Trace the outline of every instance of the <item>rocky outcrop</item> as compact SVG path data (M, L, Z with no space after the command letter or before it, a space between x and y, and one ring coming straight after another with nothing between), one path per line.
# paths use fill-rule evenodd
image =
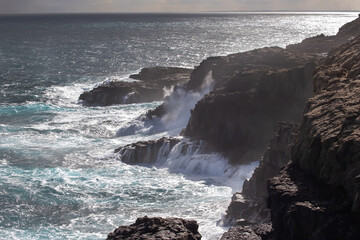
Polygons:
M295 165L307 172L314 175L324 182L344 188L347 192L350 200L355 203L355 198L359 191L356 178L360 175L360 102L360 35L359 37L331 52L330 56L326 60L324 65L319 67L314 76L314 83L316 96L310 99L306 105L305 114L292 153L292 159Z
M189 141L188 139L171 137L170 138L164 137L157 140L141 141L124 146L117 149L115 151L118 155L119 159L123 162L129 164L148 164L161 163L162 161L167 159L176 145L176 152L173 153L176 155L187 155L195 153L213 153L212 149L201 141Z
M149 239L166 240L170 239L175 240L200 240L201 236L198 230L198 225L196 221L177 218L163 218L157 217L153 218L149 218L147 216L137 219L135 223L129 226L121 226L113 232L108 235L107 240L138 240Z
M190 74L192 70L190 69L167 67L156 67L152 68L143 68L139 74L132 75L129 77L137 81L128 82L118 81L106 82L95 88L80 95L79 100L82 100L85 104L92 105L101 105L124 104L158 101L159 101L164 99L166 90L170 91L172 87L186 83L189 79Z
M299 168L293 165L289 165L282 171L280 175L274 178L269 181L269 204L271 211L272 224L274 231L274 239L285 240L300 240L304 239L311 240L336 240L340 239L347 240L352 240L359 239L360 235L360 220L359 215L351 212L351 204L347 199L346 192L341 189L322 183L315 177L306 173Z
M215 89L198 102L191 113L191 117L184 132L184 136L205 140L217 150L229 158L231 163L236 164L259 160L266 148L276 126L276 122L283 121L298 122L301 118L305 102L312 94L312 75L319 58L313 55L295 53L279 48L266 48L232 55L227 57L211 58L203 62L199 68L195 69L187 86L193 88L199 85L200 79L211 68L215 84Z
M314 75L314 91L316 95L307 102L302 123L291 153L293 164L285 168L280 175L270 180L269 185L269 206L271 210L271 217L276 239L306 239L311 240L360 239L360 180L360 93L360 36L330 52L323 65L318 67Z
M271 230L272 232L271 224L257 224L259 225L243 226L237 226L230 228L227 232L223 234L220 240L266 240L271 239Z
M252 176L249 180L245 180L242 191L234 194L231 202L227 210L227 214L225 218L225 223L229 225L233 225L237 222L235 221L246 222L253 224L270 222L270 211L267 207L267 200L268 196L267 185L268 179L280 174L280 169L286 165L290 160L290 155L291 145L297 133L298 127L297 125L289 123L279 123L275 132L275 136L271 139L269 147L260 161L259 165L255 170Z
M257 82L258 78L265 74L279 70L294 69L305 65L310 62L320 59L312 54L305 54L287 51L278 47L266 47L260 49L239 53L231 54L227 56L210 57L201 62L199 66L195 68L191 74L190 79L186 84L185 87L187 91L198 91L201 87L209 72L212 71L212 76L215 82L214 89L233 87L240 88L243 84L244 80ZM239 77L243 77L243 81L238 81Z
M151 164L156 162L157 160L167 158L172 148L181 141L179 138L169 138L163 137L163 138L156 140L142 141L130 144L119 148L115 150L119 157L122 162L129 164Z
M358 19L346 24L340 28L338 33L334 36L326 36L323 34L303 40L301 43L290 45L286 47L288 50L304 52L309 53L317 53L322 54L322 53L326 54L332 49L341 45L352 39L360 34L360 14Z

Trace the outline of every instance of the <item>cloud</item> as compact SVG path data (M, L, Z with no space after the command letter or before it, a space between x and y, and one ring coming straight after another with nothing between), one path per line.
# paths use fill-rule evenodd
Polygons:
M223 11L256 10L359 10L360 6L360 0L0 0L0 13L32 13L87 12L186 12L209 11Z

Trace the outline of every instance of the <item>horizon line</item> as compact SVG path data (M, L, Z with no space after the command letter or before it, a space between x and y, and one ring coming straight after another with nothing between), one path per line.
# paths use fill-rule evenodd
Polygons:
M220 11L211 11L177 12L137 12L133 11L125 12L45 12L41 12L25 13L27 12L21 13L0 13L0 15L13 15L11 16L18 15L55 15L88 14L200 14L213 13L211 14L220 13L218 14L225 13L240 13L245 14L250 13L359 13L360 16L360 10L224 10Z

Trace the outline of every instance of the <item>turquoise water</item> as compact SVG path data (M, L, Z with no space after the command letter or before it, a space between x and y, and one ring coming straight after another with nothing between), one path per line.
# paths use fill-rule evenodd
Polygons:
M225 229L220 223L233 191L240 190L242 181L250 175L257 163L232 169L232 176L222 171L231 168L221 156L192 153L184 156L174 154L173 158L155 166L131 166L121 163L113 152L116 147L141 140L153 139L173 134L173 131L155 132L144 129L131 136L116 137L117 131L136 123L139 116L162 103L158 102L106 107L86 107L77 101L79 95L96 84L109 80L128 80L128 76L142 68L155 65L193 67L206 57L213 55L220 55L275 45L283 46L320 33L335 34L340 26L356 18L357 13L320 13L290 14L212 14L178 15L82 15L0 16L0 235L0 239L102 239L119 225L132 223L139 216L174 216L194 219L199 222L204 239L217 239Z

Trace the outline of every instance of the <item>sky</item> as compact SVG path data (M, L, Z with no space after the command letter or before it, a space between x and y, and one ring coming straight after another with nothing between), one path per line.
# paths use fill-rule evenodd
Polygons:
M192 12L215 11L245 11L268 10L311 10L328 11L335 10L339 11L346 10L360 10L360 0L0 0L0 14L27 13L60 13L83 12Z

